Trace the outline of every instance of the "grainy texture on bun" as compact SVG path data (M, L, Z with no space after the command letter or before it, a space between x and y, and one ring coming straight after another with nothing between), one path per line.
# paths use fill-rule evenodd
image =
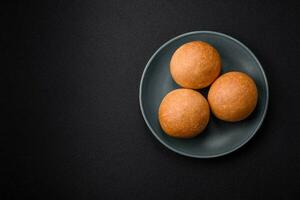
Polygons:
M219 77L212 85L209 91L208 96L208 100L212 111L215 116L220 119L226 121L233 122L243 120L251 114L255 108L257 103L258 95L256 85L254 81L247 74L240 72L228 72Z
M160 105L159 110L159 121L164 132L173 137L182 138L190 138L196 136L204 130L208 123L210 115L209 106L207 101L200 93L190 89L176 89L167 94L163 99Z
M194 42L189 42L183 45L176 50L171 59L170 66L170 71L173 78L176 83L183 87L187 88L196 89L200 89L208 86L217 78L220 73L221 67L221 59L216 49L208 43L200 41L192 41Z

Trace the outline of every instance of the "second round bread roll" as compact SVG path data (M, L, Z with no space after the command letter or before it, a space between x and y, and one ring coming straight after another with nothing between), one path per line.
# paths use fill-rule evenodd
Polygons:
M163 99L160 105L159 110L159 121L161 126L165 133L173 137L182 138L190 138L196 136L204 130L208 123L210 115L209 107L208 103L204 97L200 93L190 89L176 89L167 94Z
M176 83L183 87L187 88L196 89L200 89L208 86L217 78L220 73L221 67L221 59L216 49L208 43L200 41L192 41L194 42L189 42L183 45L176 50L171 59L170 66L170 71L173 78Z

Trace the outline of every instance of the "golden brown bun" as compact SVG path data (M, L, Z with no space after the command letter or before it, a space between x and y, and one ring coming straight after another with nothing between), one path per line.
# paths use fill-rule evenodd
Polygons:
M162 101L159 108L159 121L162 128L169 136L180 138L190 138L196 136L204 130L208 123L210 115L209 107L208 103L204 97L199 93L193 90L189 89L176 89L167 94Z
M218 118L225 121L233 122L242 120L249 116L253 111L257 103L258 95L256 85L255 83L247 74L239 72L229 72L219 77L212 85L209 91L208 96L208 101L211 109L214 115Z
M209 44L205 42L199 41L194 41L185 44L178 48L172 56L170 64L170 68L171 74L176 83L183 87L187 88L198 89L203 88L208 86L217 78L220 73L221 67L221 59L216 49Z

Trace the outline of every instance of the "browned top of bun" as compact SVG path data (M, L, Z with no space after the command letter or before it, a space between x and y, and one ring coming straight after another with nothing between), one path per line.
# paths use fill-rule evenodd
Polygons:
M206 87L212 83L216 79L220 72L221 66L221 59L216 49L208 43L200 41L192 41L194 42L189 42L183 45L176 50L171 59L170 66L171 75L176 82L183 87L187 88L198 89Z
M189 89L176 89L167 94L163 99L159 108L159 119L162 129L169 135L174 137L185 138L189 138L195 136L204 130L209 120L210 113L208 103L204 97L199 93L193 90Z
M250 115L254 109L257 103L258 94L255 82L247 74L240 72L229 72L219 77L212 85L209 91L208 96L208 100L212 111L214 115L220 119L227 121L239 121L244 119Z

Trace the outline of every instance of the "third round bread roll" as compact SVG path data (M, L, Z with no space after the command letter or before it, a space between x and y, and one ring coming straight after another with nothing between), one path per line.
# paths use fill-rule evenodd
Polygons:
M170 66L170 71L173 78L176 83L183 87L187 88L196 89L200 89L208 86L217 78L220 73L221 67L221 59L216 49L208 43L200 41L193 41L185 44L178 48L173 55L171 59Z
M255 82L247 74L240 72L228 72L219 77L211 86L208 95L208 100L211 109L214 115L218 118L225 121L233 122L242 120L249 116L252 113L256 106L258 97L258 94Z

